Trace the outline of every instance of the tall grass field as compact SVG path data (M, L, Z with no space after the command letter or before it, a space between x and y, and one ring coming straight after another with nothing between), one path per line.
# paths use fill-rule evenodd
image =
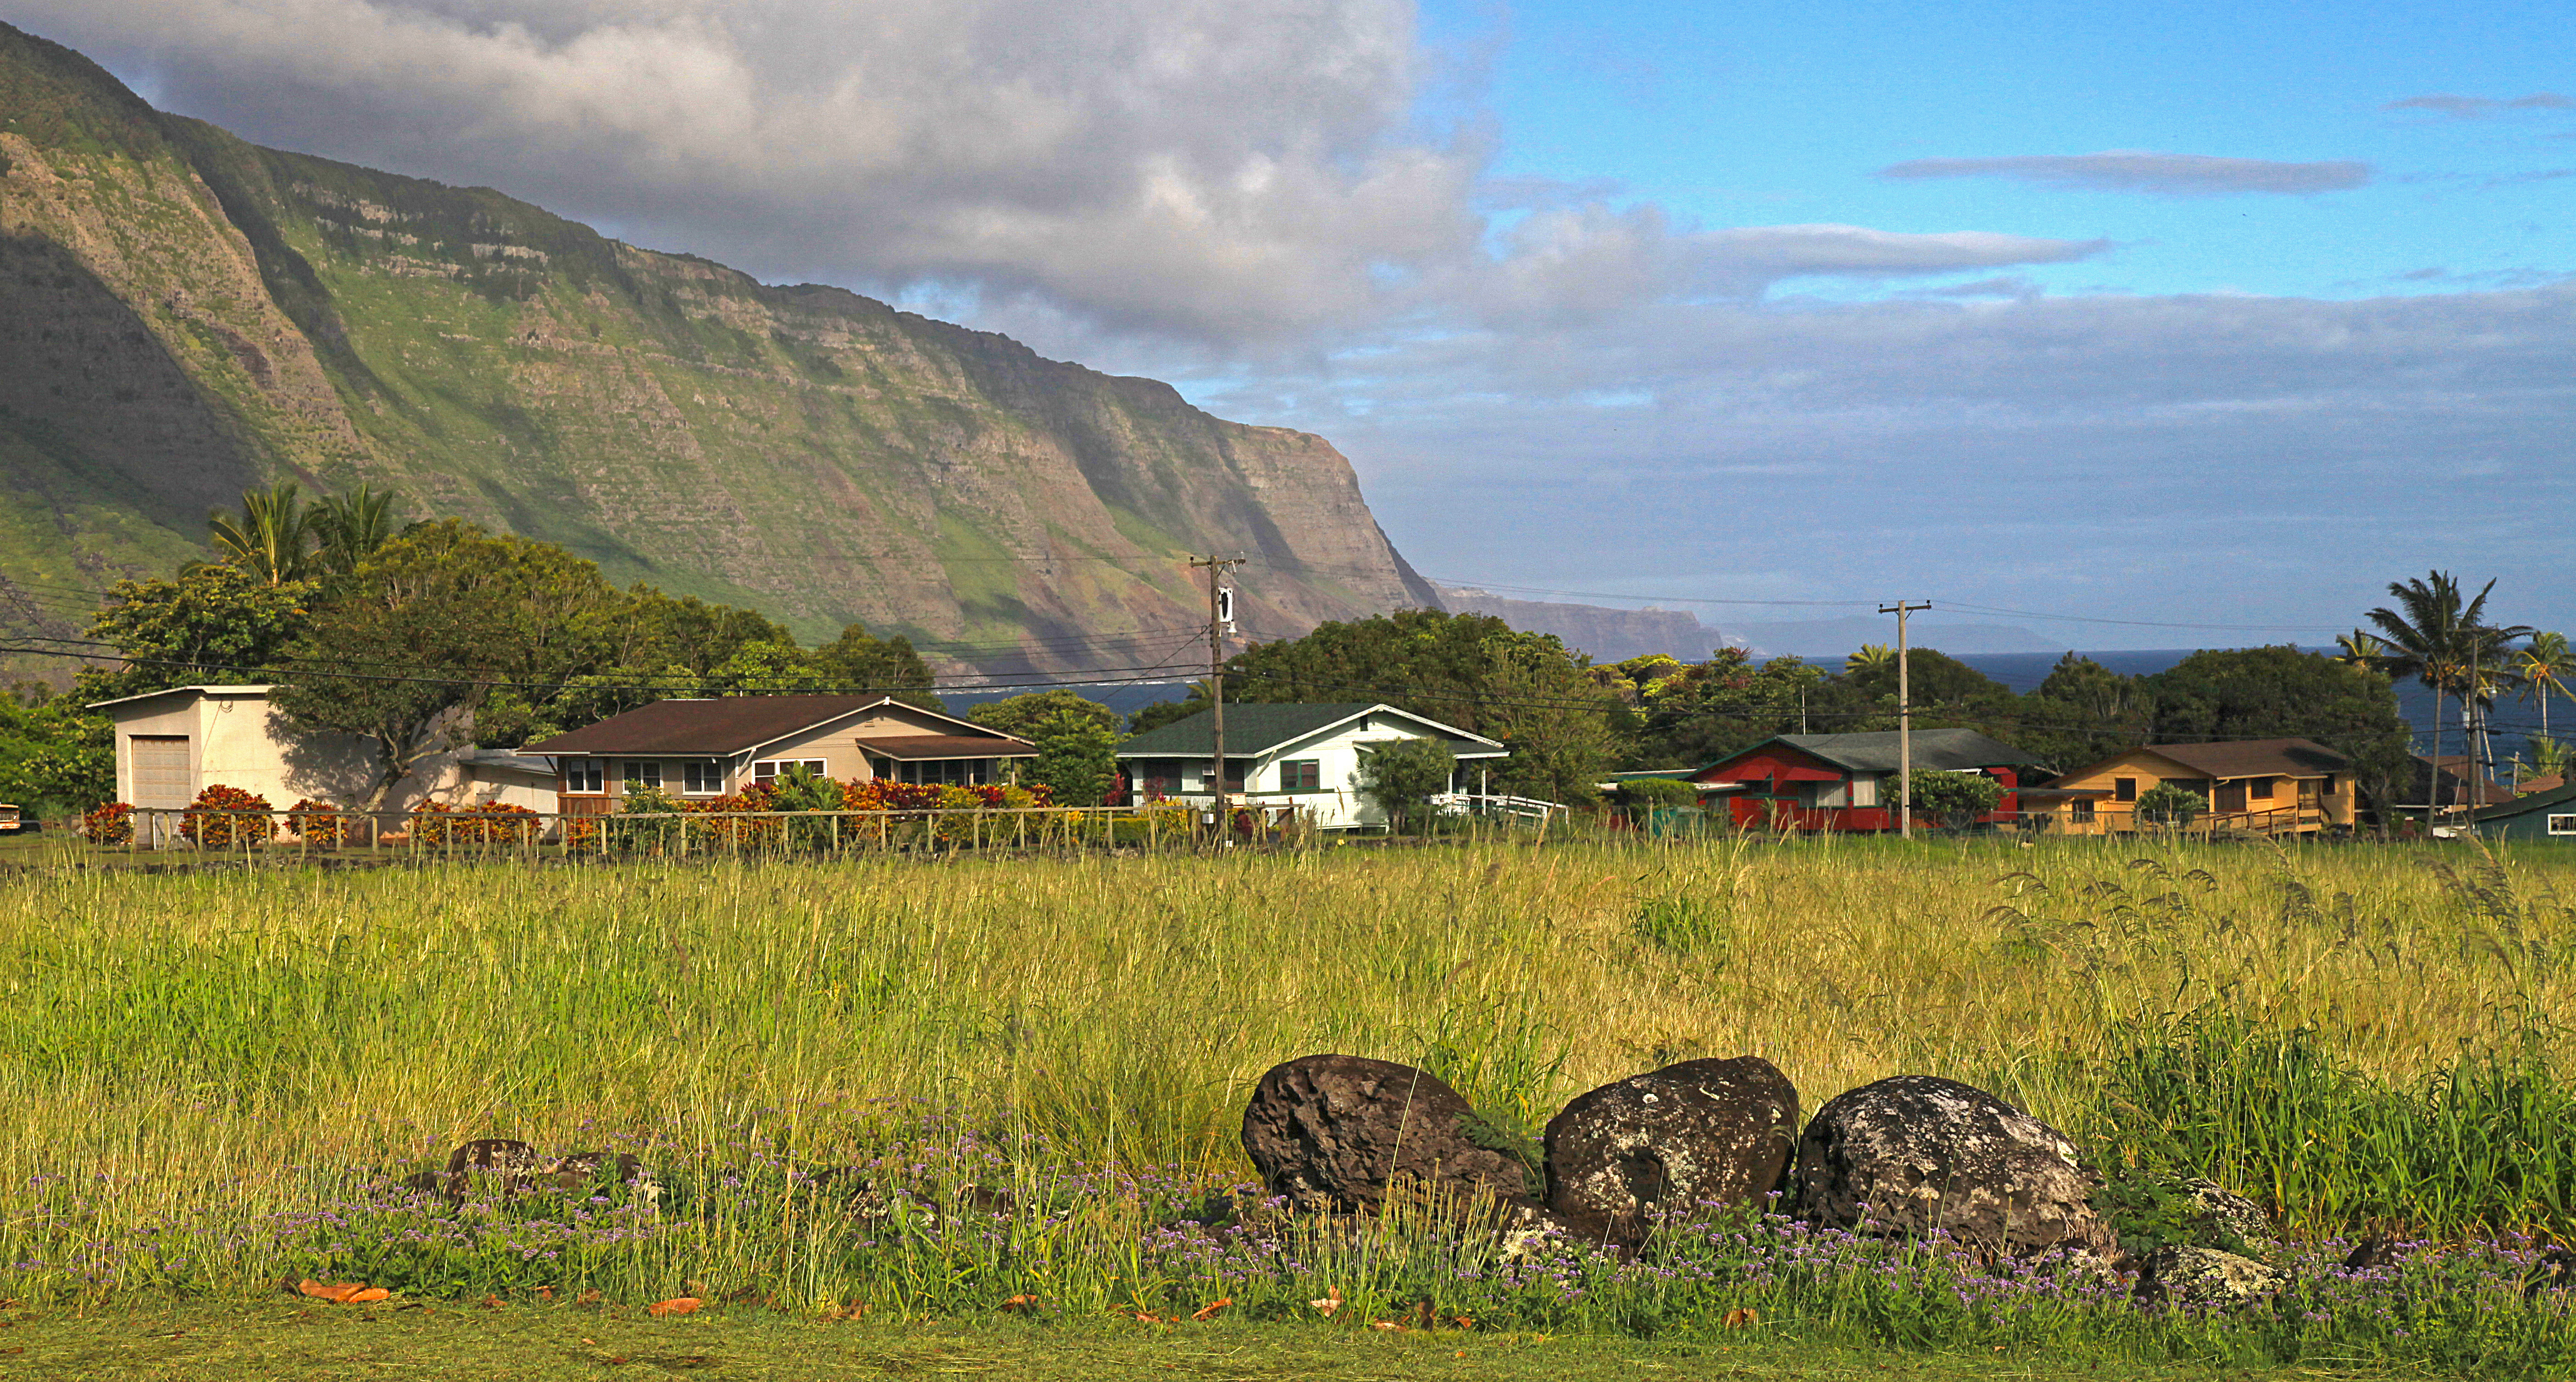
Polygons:
M1209 857L884 857L845 862L454 863L368 870L31 868L0 898L0 1297L108 1301L131 1293L254 1294L299 1277L370 1281L426 1298L590 1291L636 1303L685 1294L919 1317L1020 1310L1167 1315L1208 1306L1326 1329L1401 1317L1650 1335L1738 1329L1899 1345L2027 1344L2215 1363L2305 1361L2468 1373L2551 1372L2576 1362L2576 1327L2543 1252L2576 1218L2576 1081L2569 1066L2576 855L2444 848L1860 841L1632 846L1498 842ZM2122 1189L2205 1175L2267 1207L2299 1286L2255 1311L2141 1310L2096 1272L1806 1229L1774 1214L1701 1215L1630 1260L1563 1243L1516 1253L1429 1216L1356 1225L1291 1221L1266 1205L1235 1138L1246 1093L1271 1063L1323 1050L1397 1059L1443 1076L1504 1131L1530 1136L1588 1087L1691 1056L1764 1055L1796 1082L1805 1108L1884 1075L1938 1073L1994 1090L2075 1136ZM481 1136L636 1155L647 1181L559 1177L508 1197L484 1180L458 1201L402 1181ZM2343 1270L2346 1246L2374 1232L2394 1242L2394 1261Z

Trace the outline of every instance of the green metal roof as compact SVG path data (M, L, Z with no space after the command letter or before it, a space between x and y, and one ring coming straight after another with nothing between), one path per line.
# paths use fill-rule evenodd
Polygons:
M2037 757L1968 728L1938 728L1912 731L1912 766L1926 770L1968 770L1992 767L2037 765ZM1856 771L1895 772L1900 763L1900 734L1896 730L1852 733L1780 735L1766 742L1784 744L1845 769ZM1764 746L1756 745L1717 762L1731 761Z
M1374 712L1401 717L1457 744L1459 757L1499 757L1505 752L1499 744L1429 718L1377 703L1240 703L1224 707L1228 757L1255 757L1340 723ZM1127 740L1116 749L1120 758L1186 758L1210 756L1214 751L1211 714L1203 712Z
M2548 808L2563 807L2576 802L2576 780L2570 780L2556 788L2515 798L2511 801L2473 810L2469 819L2475 822L2494 821Z

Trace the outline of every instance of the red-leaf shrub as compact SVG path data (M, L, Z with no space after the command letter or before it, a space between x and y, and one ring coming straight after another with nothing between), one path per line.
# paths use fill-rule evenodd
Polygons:
M213 783L201 791L184 814L179 835L203 848L224 848L267 842L277 832L271 804L264 798L242 789Z
M290 828L307 844L325 848L335 848L348 843L356 818L333 803L300 799L289 813Z
M81 829L83 835L93 843L101 845L121 845L130 843L134 837L133 806L120 801L104 803L92 808L84 814Z
M410 834L414 841L428 845L511 843L533 842L543 827L537 812L525 807L497 801L483 802L461 810L444 801L423 801L411 814Z

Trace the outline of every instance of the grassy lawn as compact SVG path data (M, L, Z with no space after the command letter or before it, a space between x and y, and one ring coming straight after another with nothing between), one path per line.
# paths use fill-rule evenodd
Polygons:
M2319 1368L2252 1371L2181 1368L1990 1349L1959 1353L1877 1353L1773 1340L1736 1345L1660 1343L1618 1338L1449 1332L1413 1334L1220 1322L1171 1326L1089 1322L814 1323L764 1311L720 1310L665 1320L582 1307L319 1307L263 1303L126 1307L89 1315L26 1314L0 1333L0 1378L205 1380L467 1378L506 1382L631 1377L854 1379L988 1376L1044 1382L1126 1378L1297 1379L1602 1382L1640 1378L1902 1378L2048 1382L2058 1379L2196 1379L2321 1376Z

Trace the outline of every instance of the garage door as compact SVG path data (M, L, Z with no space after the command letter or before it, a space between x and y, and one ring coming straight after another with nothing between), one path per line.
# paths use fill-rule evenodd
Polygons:
M186 736L134 736L129 740L135 805L146 807L185 807L191 802L190 739Z

